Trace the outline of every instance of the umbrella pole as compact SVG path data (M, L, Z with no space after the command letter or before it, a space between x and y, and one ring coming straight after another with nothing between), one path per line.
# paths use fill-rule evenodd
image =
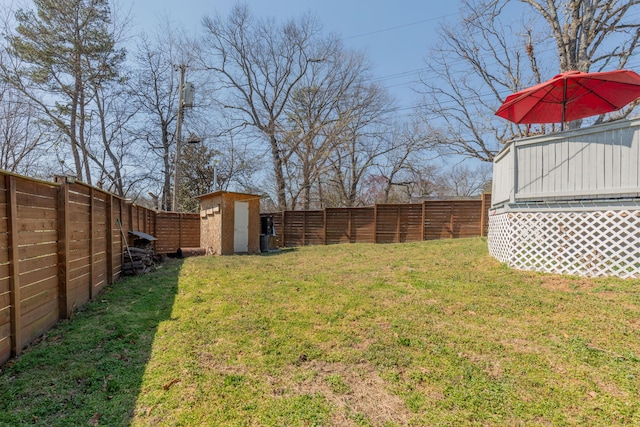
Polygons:
M564 131L565 121L565 114L567 99L567 78L563 79L563 93L561 117L561 131Z

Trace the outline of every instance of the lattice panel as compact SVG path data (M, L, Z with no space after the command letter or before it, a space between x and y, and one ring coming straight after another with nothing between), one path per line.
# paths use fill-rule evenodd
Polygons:
M512 233L508 214L501 214L499 215L493 215L489 217L488 243L489 249L489 253L498 260L505 263L509 263L511 252L511 239Z
M511 212L490 217L488 241L490 255L516 269L586 276L615 276L625 278L640 277L640 211L621 210L616 211L564 212Z

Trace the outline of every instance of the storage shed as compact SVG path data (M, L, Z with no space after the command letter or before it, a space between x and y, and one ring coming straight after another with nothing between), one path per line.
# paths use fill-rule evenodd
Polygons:
M200 247L205 248L207 254L226 255L237 253L255 253L260 251L260 195L222 191L217 191L206 195L198 196L200 203L201 228Z

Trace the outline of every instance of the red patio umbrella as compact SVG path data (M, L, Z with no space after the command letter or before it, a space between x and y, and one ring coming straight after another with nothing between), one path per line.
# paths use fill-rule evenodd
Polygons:
M561 123L562 128L566 122L617 110L640 97L640 75L630 70L615 70L615 71L587 73L576 71L571 71L560 74L547 81L515 93L508 96L495 114L518 124L549 123Z

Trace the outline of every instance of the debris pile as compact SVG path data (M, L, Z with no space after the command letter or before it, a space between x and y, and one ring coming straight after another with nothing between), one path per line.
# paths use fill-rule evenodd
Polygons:
M123 275L138 275L147 273L151 270L158 259L156 258L153 242L158 239L150 235L139 231L129 231L129 234L133 235L134 242L133 246L127 246L124 254Z
M137 275L147 273L150 271L154 264L154 256L153 249L140 248L136 247L129 247L127 252L126 250L123 267L123 274L128 275Z

